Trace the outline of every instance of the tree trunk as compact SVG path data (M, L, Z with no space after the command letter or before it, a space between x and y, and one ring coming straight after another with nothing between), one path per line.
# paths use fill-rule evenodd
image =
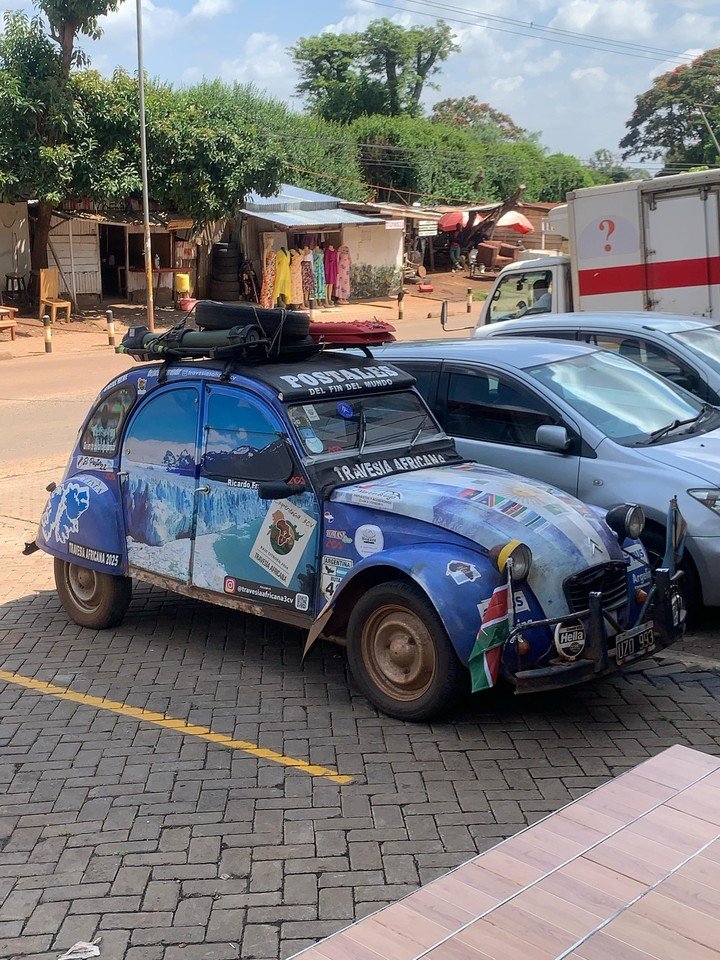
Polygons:
M397 69L397 62L394 54L388 52L386 56L385 68L388 93L388 103L391 116L398 116L400 112Z
M52 212L52 205L46 201L39 200L31 254L31 269L35 272L48 267L48 243Z

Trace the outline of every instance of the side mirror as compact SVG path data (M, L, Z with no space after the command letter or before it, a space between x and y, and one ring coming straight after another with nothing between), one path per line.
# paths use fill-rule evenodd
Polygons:
M565 426L546 424L537 428L536 435L536 445L544 449L560 453L566 453L571 445L571 441Z
M258 488L258 495L260 499L267 500L284 499L288 497L298 495L303 493L307 490L307 486L304 480L295 481L293 478L293 482L279 481L274 481L259 483Z

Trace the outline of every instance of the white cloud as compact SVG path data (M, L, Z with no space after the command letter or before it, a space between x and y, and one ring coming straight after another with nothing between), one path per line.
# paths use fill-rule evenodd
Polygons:
M514 75L516 76L502 78L494 81L492 85L493 92L511 93L519 89L524 84L524 77L520 75Z
M648 0L566 0L559 4L557 11L551 22L552 26L587 34L616 37L624 39L635 37L646 37L651 33L657 17Z
M531 76L539 76L557 70L563 62L563 56L559 50L554 50L544 58L528 62L524 66L525 73Z
M240 57L222 60L219 66L219 72L221 79L232 82L253 83L275 96L286 98L291 96L296 81L296 77L292 62L286 51L286 44L276 35L257 32L250 35L245 42Z
M593 86L597 90L603 88L607 83L609 78L607 73L603 67L597 66L592 67L578 68L572 71L570 75L572 80L576 82Z
M185 19L189 20L200 19L205 20L214 18L222 14L232 12L234 5L232 0L196 0L193 6Z

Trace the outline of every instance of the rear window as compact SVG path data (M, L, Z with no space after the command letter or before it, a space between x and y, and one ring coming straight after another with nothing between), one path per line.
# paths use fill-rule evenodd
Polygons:
M99 403L83 431L80 444L81 450L86 453L107 456L115 456L124 423L135 401L136 393L134 386L126 384L110 393Z

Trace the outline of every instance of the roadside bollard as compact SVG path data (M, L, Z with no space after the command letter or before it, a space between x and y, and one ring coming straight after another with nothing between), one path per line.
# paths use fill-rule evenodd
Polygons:
M309 318L311 323L315 321L316 317L316 302L315 298L310 297L309 300Z
M467 314L472 312L473 298L473 292L472 288L468 288L466 296L466 310Z
M398 294L398 320L402 320L404 315L404 299L405 293L402 289Z
M44 343L45 353L52 353L52 329L50 317L46 314L42 319L43 327Z
M108 309L106 312L107 329L108 341L108 345L112 347L116 346L115 336L114 319L112 310Z
M443 299L442 303L440 317L441 325L444 331L447 327L448 311L448 301Z

